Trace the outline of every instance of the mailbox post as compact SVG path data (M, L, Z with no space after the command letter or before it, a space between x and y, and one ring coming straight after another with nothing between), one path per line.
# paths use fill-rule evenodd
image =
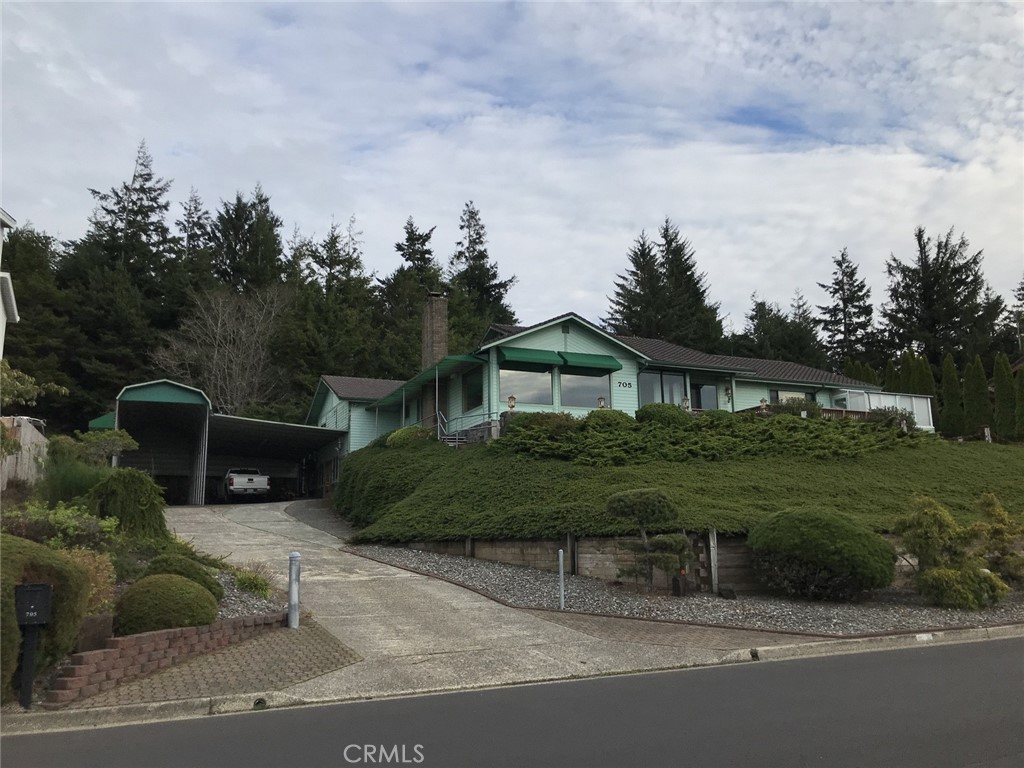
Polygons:
M23 635L19 703L26 709L30 709L32 704L33 684L35 676L35 660L39 627L47 624L51 621L52 589L50 584L28 584L15 586L15 603L17 619Z

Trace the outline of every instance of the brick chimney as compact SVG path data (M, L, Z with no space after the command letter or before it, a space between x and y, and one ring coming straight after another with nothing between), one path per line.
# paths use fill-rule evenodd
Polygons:
M448 298L439 292L430 292L427 297L423 316L421 358L421 368L425 369L433 365L448 355Z

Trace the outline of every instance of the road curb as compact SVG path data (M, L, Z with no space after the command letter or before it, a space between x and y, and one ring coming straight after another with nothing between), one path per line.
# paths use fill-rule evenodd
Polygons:
M774 661L790 659L844 654L882 650L892 650L942 644L973 642L986 640L1024 637L1024 623L985 628L957 629L860 638L841 639L819 642L759 647L731 652L724 657L723 663L755 661Z

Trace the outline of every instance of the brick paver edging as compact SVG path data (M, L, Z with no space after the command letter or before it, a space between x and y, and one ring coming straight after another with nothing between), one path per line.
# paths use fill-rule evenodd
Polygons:
M117 685L166 668L180 661L210 652L252 637L258 634L287 626L287 611L253 616L221 620L208 625L155 631L107 639L106 649L73 654L69 665L64 667L48 692L43 707L50 709L61 708L72 702L109 690Z

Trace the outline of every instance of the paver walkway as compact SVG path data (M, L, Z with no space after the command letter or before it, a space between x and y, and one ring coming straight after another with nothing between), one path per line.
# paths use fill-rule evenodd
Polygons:
M67 709L82 709L169 701L192 698L278 691L360 661L359 656L314 622L306 620L297 630L279 629L222 649L214 653L194 658L153 675L121 685L98 695L73 703Z

